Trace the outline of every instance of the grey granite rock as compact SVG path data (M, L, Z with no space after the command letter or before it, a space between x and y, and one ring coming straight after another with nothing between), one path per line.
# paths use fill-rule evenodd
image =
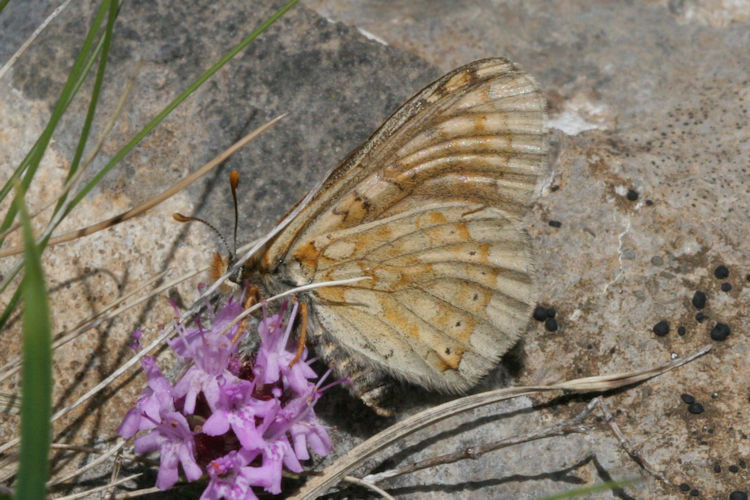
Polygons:
M511 58L533 75L549 97L554 156L540 199L526 220L534 242L543 304L556 307L560 329L552 333L535 321L509 361L482 388L505 383L530 384L655 366L713 343L710 355L652 381L606 396L626 437L667 481L659 481L640 469L603 424L588 434L546 439L396 478L380 485L399 498L532 498L611 480L638 478L640 482L595 498L682 498L682 482L709 498L723 498L750 483L745 467L730 473L728 466L750 458L748 415L748 349L750 246L747 239L750 185L748 10L712 1L631 3L613 2L375 1L309 0L291 12L197 92L112 172L68 223L75 228L130 207L186 175L253 128L284 112L290 116L208 177L148 216L104 234L54 249L45 257L59 331L163 269L196 269L217 246L209 232L176 225L168 216L173 211L198 214L223 228L231 228L230 198L225 179L230 168L241 170L241 241L261 235L327 170L367 136L399 103L439 74L476 58L499 55ZM123 3L96 131L102 127L140 59L132 97L104 147L107 159L197 75L274 10L267 2L133 2ZM0 83L1 180L31 144L52 106L94 7L73 2ZM425 430L371 462L386 468L540 428L577 414L585 404L584 398L530 398L478 411ZM156 301L65 347L55 357L56 407L68 404L126 359L128 333L143 324L150 339L173 315L164 300ZM142 384L139 376L84 407L56 426L56 440L95 445L111 435ZM331 393L318 408L334 429L336 455L387 425L341 391ZM86 107L78 100L57 137L32 200L41 207L58 188ZM53 7L38 1L27 11L13 1L0 16L0 64ZM399 417L445 399L405 387ZM690 301L696 289L707 292L706 320L698 323ZM728 265L732 290L723 293L712 271L719 264ZM710 332L717 320L729 324L732 333L724 343L710 340ZM702 414L691 414L679 396L687 391L706 407ZM2 332L9 357L19 351L17 330ZM670 333L658 338L651 328L662 319L670 321ZM3 442L13 436L15 420L9 417L0 428ZM184 285L175 295L189 301L195 289ZM59 467L80 466L57 454ZM3 391L17 390L17 381L3 381ZM341 495L362 496L359 489Z

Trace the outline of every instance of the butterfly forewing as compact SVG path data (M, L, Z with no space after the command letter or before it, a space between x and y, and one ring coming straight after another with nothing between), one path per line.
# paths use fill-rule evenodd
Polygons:
M533 81L505 59L487 59L459 68L424 89L394 113L372 137L331 173L313 199L274 241L264 256L262 267L290 286L360 276L371 278L348 286L317 289L309 298L316 318L332 345L323 351L326 358L341 359L341 350L356 361L356 367L367 366L428 387L449 391L465 390L490 370L517 339L526 325L534 299L529 243L517 219L531 200L546 156L545 101Z

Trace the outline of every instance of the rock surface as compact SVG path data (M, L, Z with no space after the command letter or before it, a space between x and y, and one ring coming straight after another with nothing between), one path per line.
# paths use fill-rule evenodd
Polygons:
M524 340L482 389L506 383L531 384L652 367L712 344L712 352L684 367L638 386L605 395L626 438L665 481L639 469L606 426L590 418L594 431L528 443L396 478L380 485L398 498L533 498L612 480L639 479L635 483L596 498L683 498L683 483L704 498L727 498L732 490L748 491L750 390L748 326L750 322L750 221L750 145L747 138L750 103L750 8L718 0L635 3L522 2L382 1L309 0L294 9L198 91L106 177L65 224L66 229L77 228L123 211L179 180L253 128L284 112L290 115L215 172L149 214L110 231L50 249L45 257L57 332L70 327L164 269L178 274L204 266L216 245L211 234L198 227L185 228L171 221L170 212L197 213L222 228L232 228L226 176L231 167L241 172L241 241L248 241L265 231L326 171L369 135L402 101L440 74L477 58L502 55L515 61L536 78L549 100L554 155L541 195L527 221L536 254L542 305L556 307L556 332L532 320ZM94 135L104 126L129 79L135 78L133 91L88 178L183 88L274 10L267 2L142 2L123 3ZM0 180L4 181L44 126L95 7L72 2L0 82ZM371 463L384 469L537 429L574 416L585 407L585 398L525 398L446 421L411 437ZM55 354L55 410L72 402L128 359L128 334L143 325L149 340L174 317L163 294L68 344ZM92 446L106 443L141 387L141 376L125 378L60 421L54 440ZM37 210L49 202L62 184L86 106L76 100L27 199ZM337 455L392 422L378 419L341 391L321 401L319 410L335 428ZM37 0L24 6L12 1L0 15L0 65L55 6ZM445 399L406 387L399 417ZM19 352L18 320L3 334L5 361ZM701 322L691 301L697 289L708 296ZM17 422L11 415L0 427L3 443L15 435ZM721 342L710 337L718 322L729 326L730 335ZM58 467L80 466L81 458L58 453ZM190 303L195 285L184 285L171 295ZM690 393L705 410L697 414L680 396ZM653 327L665 319L671 327L665 335L655 335ZM19 380L5 379L1 390L16 392ZM730 276L717 279L714 269L725 264ZM13 260L3 259L0 269L5 274Z

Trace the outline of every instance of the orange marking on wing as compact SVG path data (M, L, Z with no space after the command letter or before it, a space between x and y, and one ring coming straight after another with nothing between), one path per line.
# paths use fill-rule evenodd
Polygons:
M433 224L441 224L447 222L448 219L446 218L444 214L441 213L436 211L431 211L433 212L429 212L429 221Z
M369 248L374 248L384 242L391 240L393 233L393 229L386 225L381 225L373 230L358 236L355 241L355 252L359 253Z
M470 235L470 233L468 227L466 223L460 222L462 223L457 223L455 226L459 233L461 239L465 241L472 241L473 239Z
M455 90L468 84L474 79L474 74L469 71L464 71L459 73L454 76L444 84L444 89L446 93L454 92Z
M419 339L420 328L419 327L414 320L410 319L400 311L392 306L389 299L384 300L379 300L383 310L383 316L386 322L390 324L395 325L404 333L415 339Z
M308 241L303 245L294 253L294 257L304 266L310 269L316 269L319 257L321 252L317 249L312 241Z
M465 349L458 347L445 347L445 348L434 350L444 365L441 369L441 371L445 371L450 368L450 369L457 370L460 364Z

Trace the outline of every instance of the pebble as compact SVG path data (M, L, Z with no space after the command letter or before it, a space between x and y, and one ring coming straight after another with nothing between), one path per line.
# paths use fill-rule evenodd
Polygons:
M533 312L532 316L534 320L539 321L541 322L546 320L547 318L547 310L545 307L541 306L536 306L536 307Z
M703 413L704 409L704 407L699 403L696 402L691 404L688 407L688 411L693 414L699 414Z
M653 326L653 332L658 336L664 336L668 334L670 329L669 324L666 320L662 320Z
M695 400L694 396L691 395L686 393L683 393L681 396L682 401L687 404L691 404L695 402Z
M727 339L730 334L730 326L720 322L715 325L710 334L711 338L716 341L723 341Z
M707 298L705 293L701 291L696 291L693 296L692 301L693 306L698 309L701 309L705 307Z
M729 272L728 268L724 265L720 265L715 268L714 272L714 276L719 279L725 279L729 276Z

